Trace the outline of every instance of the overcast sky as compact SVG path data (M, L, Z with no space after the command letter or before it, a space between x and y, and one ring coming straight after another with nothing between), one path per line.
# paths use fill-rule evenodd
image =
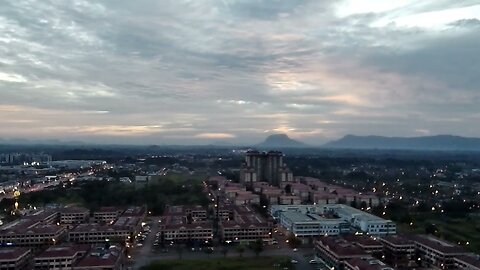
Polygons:
M102 1L70 0L0 0L0 138L16 138L78 140L103 143L171 143L194 144L222 141L257 143L269 134L282 133L309 143L318 144L349 134L365 135L414 136L434 134L452 134L480 137L480 0L338 0L333 1L307 0L114 0Z

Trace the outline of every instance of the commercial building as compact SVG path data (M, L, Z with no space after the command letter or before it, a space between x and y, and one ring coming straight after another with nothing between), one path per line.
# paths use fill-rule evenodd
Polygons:
M0 248L0 269L22 270L27 269L28 265L31 255L30 249L17 247L11 247L7 248Z

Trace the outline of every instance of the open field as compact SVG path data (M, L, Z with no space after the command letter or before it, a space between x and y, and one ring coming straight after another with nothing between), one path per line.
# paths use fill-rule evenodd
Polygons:
M480 220L478 217L458 218L454 218L443 215L424 214L412 216L415 221L413 227L406 224L399 224L399 231L402 232L424 234L428 224L435 224L438 229L439 237L455 243L459 243L467 249L476 253L480 252Z
M288 258L284 257L260 257L258 258L226 258L202 260L168 260L155 262L148 266L141 268L141 270L190 270L194 269L197 270L264 270L283 269L283 267L289 267L291 270L291 266Z

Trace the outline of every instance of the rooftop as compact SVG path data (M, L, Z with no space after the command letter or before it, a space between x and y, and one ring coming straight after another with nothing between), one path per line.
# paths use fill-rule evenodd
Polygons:
M26 248L14 247L12 248L0 248L0 261L6 261L17 260L19 259L30 252L30 250Z

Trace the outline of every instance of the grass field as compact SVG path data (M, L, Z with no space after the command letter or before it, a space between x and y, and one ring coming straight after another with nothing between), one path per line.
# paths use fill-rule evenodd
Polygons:
M405 232L424 234L425 232L425 227L429 224L435 224L439 231L440 237L445 239L454 243L459 243L469 250L478 253L480 252L480 218L476 217L466 218L453 218L446 216L431 215L427 214L421 214L423 215L414 216L415 223L413 227L402 223L399 227L399 230Z
M141 268L141 270L217 270L264 270L283 269L283 267L289 267L291 270L291 266L288 258L284 257L260 257L258 258L226 258L202 260L168 260L155 262L148 266Z

